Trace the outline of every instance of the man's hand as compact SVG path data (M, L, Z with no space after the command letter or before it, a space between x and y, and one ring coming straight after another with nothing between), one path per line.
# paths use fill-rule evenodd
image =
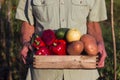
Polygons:
M20 53L22 57L22 59L24 63L25 65L26 63L27 54L29 50L27 46L23 46L23 47L20 52Z
M22 57L22 59L24 63L25 64L26 64L26 60L27 56L29 50L33 50L32 47L29 42L28 42L24 44L22 49L21 49L20 53Z
M34 32L34 26L30 25L29 23L24 21L22 24L21 29L21 33L22 37L21 35L21 41L23 45L22 49L21 49L20 53L22 56L23 61L26 65L27 52L28 54L29 49L32 49L29 42L31 39Z
M88 32L87 30L88 34L89 34L95 37L98 43L98 49L100 53L100 60L98 64L98 67L104 67L105 60L107 56L107 54L104 46L104 42L101 29L99 22L88 22Z
M98 45L98 49L100 53L100 59L98 65L99 68L104 67L106 56L107 58L107 54L103 43L99 43Z

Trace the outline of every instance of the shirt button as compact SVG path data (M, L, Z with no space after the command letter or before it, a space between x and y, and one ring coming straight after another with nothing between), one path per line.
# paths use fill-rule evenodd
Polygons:
M61 3L62 6L64 3Z
M62 22L64 22L64 19L62 19Z
M64 1L61 1L60 4L63 5L64 3Z
M80 4L82 4L82 1L80 1Z
M42 4L45 4L45 1L43 1Z

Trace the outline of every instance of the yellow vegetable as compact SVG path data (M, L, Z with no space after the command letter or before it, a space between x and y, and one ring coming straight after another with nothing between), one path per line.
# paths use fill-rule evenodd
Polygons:
M80 40L81 36L81 34L79 30L75 29L69 29L66 35L66 38L67 42L71 42Z

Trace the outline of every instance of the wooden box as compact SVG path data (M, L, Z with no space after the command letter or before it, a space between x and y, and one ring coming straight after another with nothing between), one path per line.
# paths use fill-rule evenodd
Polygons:
M73 55L71 56L72 55L66 56L55 56L57 55L51 56L42 56L34 55L33 66L34 68L49 69L76 69L80 68L87 69L91 69L96 68L97 60L97 56L84 56L86 55L74 56Z

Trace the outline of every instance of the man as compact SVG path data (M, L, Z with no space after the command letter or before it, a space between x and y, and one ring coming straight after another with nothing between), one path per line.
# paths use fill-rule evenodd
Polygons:
M98 45L98 48L101 56L100 60L98 64L98 67L104 67L104 61L106 57L106 51L104 45L104 43L100 26L99 22L107 19L106 12L105 1L103 0L20 0L19 4L17 9L16 18L23 21L21 28L22 39L23 47L21 51L21 56L22 54L24 63L26 63L25 58L26 60L27 53L30 47L29 44L29 42L31 38L33 33L39 33L46 29L51 29L55 30L61 27L64 28L74 28L79 29L83 36L83 34L87 34L87 33L95 37L97 41ZM32 78L32 80L72 80L96 80L99 76L99 75L96 69L92 70L85 70L81 69L71 70L67 69L61 70L55 69L57 70L48 69L50 70L43 69L45 70L39 69L31 69L32 71L32 76L30 75L30 74L29 70L28 73L27 80L31 80L31 78L32 77Z

